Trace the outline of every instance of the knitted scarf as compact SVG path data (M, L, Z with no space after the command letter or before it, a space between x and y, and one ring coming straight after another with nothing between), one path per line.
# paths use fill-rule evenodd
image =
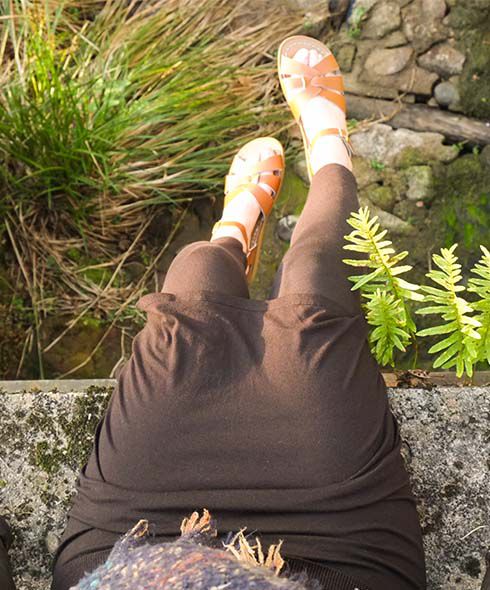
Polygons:
M308 577L305 571L286 577L278 574L285 563L280 554L281 541L276 545L271 545L265 558L258 537L256 547L251 547L240 529L230 543L222 543L225 550L220 549L215 539L217 535L216 520L212 519L208 510L204 509L202 518L197 511L188 518L184 518L181 524L181 535L176 541L157 544L148 544L149 524L147 520L141 520L115 544L105 563L79 581L71 590L144 590L148 589L171 590L242 590L322 590L321 583Z

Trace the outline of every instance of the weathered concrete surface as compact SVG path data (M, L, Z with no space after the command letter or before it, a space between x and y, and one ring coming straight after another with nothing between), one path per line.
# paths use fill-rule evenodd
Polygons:
M479 590L484 573L485 554L490 548L490 388L441 387L430 391L419 389L390 389L389 394L392 407L400 422L404 446L403 452L412 478L414 492L418 498L426 550L429 590ZM114 382L103 380L85 383L75 382L34 382L0 383L0 511L10 521L15 539L12 554L18 590L48 590L51 557L64 526L64 515L71 497L77 472L91 448L93 433L107 401Z

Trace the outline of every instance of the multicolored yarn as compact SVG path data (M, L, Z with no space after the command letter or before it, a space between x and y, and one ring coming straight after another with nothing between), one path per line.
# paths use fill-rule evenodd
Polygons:
M145 541L150 533L148 520L141 520L115 544L106 562L81 580L72 590L148 590L152 589L181 590L322 590L322 585L317 580L309 579L305 571L286 577L279 575L285 563L280 554L281 541L276 545L271 545L265 557L259 540L256 536L257 546L251 547L241 529L229 544L223 543L225 550L220 549L216 540L217 534L216 521L211 519L210 513L204 509L202 518L197 511L181 522L181 537L170 543L151 544Z

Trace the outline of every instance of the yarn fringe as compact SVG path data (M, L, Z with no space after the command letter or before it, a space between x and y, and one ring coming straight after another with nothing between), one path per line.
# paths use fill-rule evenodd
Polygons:
M265 559L259 537L254 537L258 545L251 546L243 534L246 527L239 531L228 545L224 544L226 550L231 552L240 561L258 566L261 566L274 571L274 575L278 576L282 568L285 563L280 553L280 549L284 540L280 540L278 544L269 546L267 557ZM239 546L238 552L234 546L238 538ZM254 553L257 549L257 555Z
M280 540L278 544L269 546L268 552L265 558L259 538L255 537L257 545L253 546L250 545L243 533L246 527L237 532L229 544L223 543L223 546L239 560L245 563L263 567L274 571L274 575L278 576L285 562L280 553L280 549L284 540ZM217 536L217 529L211 525L211 515L207 509L203 509L203 516L199 517L199 513L195 510L189 518L184 518L181 524L180 530L182 535L190 536L201 533L207 533L213 536ZM235 547L238 540L238 548Z

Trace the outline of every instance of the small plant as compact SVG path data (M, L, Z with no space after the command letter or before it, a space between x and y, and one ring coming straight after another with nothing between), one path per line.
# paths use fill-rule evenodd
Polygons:
M379 171L383 171L385 167L385 164L374 159L370 161L370 165L372 169Z
M471 277L468 282L468 291L477 294L479 299L471 305L477 313L476 318L482 325L477 329L480 339L477 344L477 361L487 361L490 365L490 253L488 249L480 245L483 255L471 272L478 277Z
M460 141L462 142L459 142L452 144L452 148L459 154L463 149L465 145L468 142L464 141Z
M445 335L445 337L430 348L429 353L442 352L435 360L433 364L434 368L440 367L447 368L456 367L456 373L459 378L464 371L471 377L473 373L473 367L477 359L477 341L482 338L475 328L481 328L481 323L475 318L470 316L473 312L471 305L462 297L457 294L465 291L465 287L459 284L462 278L460 265L454 252L458 244L454 244L450 249L442 248L440 255L436 254L432 256L434 263L441 270L432 270L425 275L443 288L438 288L430 286L421 286L422 291L426 294L425 301L432 302L437 305L425 307L416 312L421 315L432 314L440 315L445 322L437 326L424 329L418 332L419 336Z
M350 21L350 25L347 32L352 39L356 39L360 37L361 31L361 23L365 16L367 11L364 7L356 7L353 11Z
M421 300L422 296L416 292L420 287L406 281L399 276L411 270L411 266L398 264L408 255L407 250L396 255L391 241L384 239L388 230L381 230L377 217L370 218L369 208L365 207L353 214L347 221L355 229L345 238L353 244L344 245L344 249L366 254L369 258L343 259L345 263L355 267L366 267L374 270L369 273L348 277L354 284L352 290L360 289L362 294L368 301L366 306L368 323L376 328L370 335L370 341L374 348L373 352L380 363L394 365L393 355L395 348L404 351L407 345L414 340L416 328L407 304L407 300Z
M438 354L433 363L434 368L454 368L459 378L465 373L471 377L477 362L490 362L490 251L481 245L482 257L471 271L467 291L478 296L474 302L467 301L462 295L466 288L462 284L461 266L455 254L456 244L431 256L436 267L425 275L439 286L411 284L399 276L411 270L412 266L399 264L407 255L407 251L396 254L390 240L385 239L387 230L381 231L376 217L371 218L367 206L353 213L347 221L355 230L345 237L350 243L343 248L366 254L368 258L344 259L345 264L370 270L361 274L348 277L354 284L352 290L360 289L362 295L368 302L363 304L368 324L374 327L368 336L373 354L380 364L394 366L394 353L398 350L404 352L411 343L417 351L417 337L441 337L429 349L429 354ZM439 315L444 322L418 331L410 312L410 305L416 301L428 304L414 312L420 315Z

